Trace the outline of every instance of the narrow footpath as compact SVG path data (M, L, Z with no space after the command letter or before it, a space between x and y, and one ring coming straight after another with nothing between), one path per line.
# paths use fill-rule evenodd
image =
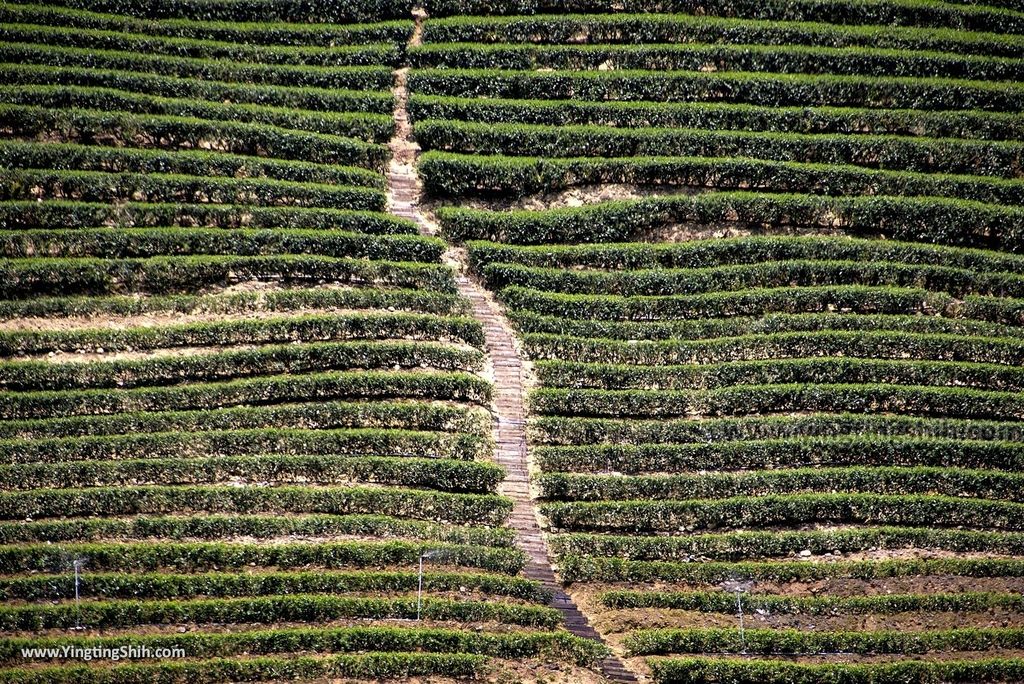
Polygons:
M586 617L566 593L554 574L546 541L536 517L530 492L527 456L526 421L522 361L518 354L510 326L498 307L479 284L466 275L468 268L463 256L457 280L459 292L471 302L474 317L482 323L487 350L492 361L494 372L494 387L496 460L507 472L499 491L515 501L509 523L515 530L517 544L528 556L524 575L543 584L552 594L551 606L562 613L565 628L574 635L603 642ZM395 136L390 143L392 158L388 173L388 190L390 210L394 215L414 221L423 235L436 235L439 229L419 210L420 186L415 164L418 149L413 142L407 108L408 92L406 86L407 68L396 71ZM617 656L609 655L600 664L601 673L610 681L631 684L639 681ZM420 20L412 40L418 40Z

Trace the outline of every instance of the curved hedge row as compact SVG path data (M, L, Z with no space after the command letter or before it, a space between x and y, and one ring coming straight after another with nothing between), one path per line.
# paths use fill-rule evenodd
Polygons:
M441 522L501 525L511 510L512 500L491 494L460 494L426 490L356 487L307 487L282 485L270 488L239 488L228 486L159 486L40 490L0 493L0 518L10 520L92 515L98 509L110 516L146 514L189 513L279 513L378 514Z
M230 153L321 163L337 163L381 170L389 155L386 147L357 138L377 139L389 135L393 124L379 114L346 114L341 135L296 130L273 124L199 118L73 109L52 110L36 106L0 105L0 112L14 134L26 137L45 137L58 130L68 142L110 145L116 139L128 146L165 149L192 149L216 142Z
M685 684L712 681L728 681L734 684L814 684L825 679L840 680L847 684L897 684L908 681L940 681L952 684L967 684L1014 681L1024 677L1024 660L1013 658L929 661L902 661L867 664L833 663L823 664L809 664L778 661L692 658L678 659L650 660L654 681L660 684Z
M579 186L623 184L657 187L682 187L731 189L750 189L835 195L921 195L947 197L999 204L1024 204L1024 183L996 178L882 170L846 165L824 165L757 159L688 157L634 157L616 158L594 157L559 159L451 154L442 152L427 152L418 160L426 192L436 197L499 196L523 197L560 191Z
M511 285L566 294L614 295L626 297L681 295L764 288L849 285L901 287L914 287L943 292L959 297L970 295L1017 297L1024 295L1024 276L1008 273L984 273L943 265L924 265L874 261L870 262L794 259L777 259L769 262L672 269L665 268L612 271L593 269L558 269L489 262L480 273L494 290Z
M49 391L0 394L0 418L7 420L102 414L222 408L243 405L260 405L359 398L365 400L408 398L469 402L483 404L490 400L492 391L490 383L476 376L462 373L412 373L371 371L373 372L327 373L296 376L287 375L172 387L142 388L121 391L99 390Z
M66 296L0 301L0 318L7 319L42 317L59 318L96 316L100 315L127 316L146 314L219 314L270 312L284 313L308 309L332 310L347 309L375 309L459 316L468 313L468 303L455 293L402 289L380 289L373 287L324 288L318 289L282 287L273 291L206 294L159 295L142 298L127 295L117 295L102 297Z
M734 192L714 192L695 195L603 202L587 206L537 211L522 210L498 211L443 207L436 212L446 235L453 240L496 240L522 244L625 241L679 224L713 225L725 222L740 227L770 225L800 229L842 229L854 234L885 235L891 238L955 246L983 246L1015 252L1024 251L1020 237L1024 214L1020 209L944 198L880 196L829 197L812 195Z
M342 111L338 106L350 99L349 90L387 90L391 84L391 68L358 68L344 82L337 95L329 88L297 87L235 83L160 75L121 70L105 70L66 66L57 67L29 64L5 65L6 84L19 86L70 85L116 89L157 96L176 98L190 98L222 102L228 99L250 104L263 104L307 110Z
M502 633L423 627L372 627L357 626L325 628L274 628L232 633L186 633L171 637L164 635L137 635L133 640L126 637L26 637L6 639L0 657L10 662L20 655L21 648L61 648L65 646L85 648L116 648L126 644L155 648L178 646L196 658L221 657L245 653L257 655L285 653L294 647L298 650L320 652L381 651L424 651L430 653L472 653L512 659L541 655L555 654L582 665L590 664L605 652L596 642L571 636L565 632L514 631ZM435 582L443 576L430 572L423 579Z
M184 57L160 54L140 53L133 50L110 50L70 47L63 45L42 45L19 43L0 44L0 60L6 63L55 67L87 68L136 74L157 74L183 79L229 83L261 83L268 86L306 87L328 89L357 90L386 90L382 67L396 65L400 60L397 50L392 46L384 46L377 55L380 59L367 66L326 66L237 62L232 60Z
M846 107L910 108L932 110L965 109L1017 112L1024 108L1024 90L1015 84L945 78L920 78L766 73L762 72L646 71L507 71L496 69L418 69L409 74L409 88L422 94L462 97L525 98L565 100L618 101L707 101L789 106L800 105ZM372 90L372 81L367 80L361 87Z
M1010 43L1019 43L1016 34L1024 31L1012 29L1013 22L1021 19L1019 12L991 7L963 7L944 3L901 0L851 2L838 9L831 3L821 0L757 2L750 0L636 0L615 3L608 0L519 0L513 2L496 2L492 0L430 0L426 6L431 15L452 18L436 22L435 33L428 34L429 41L487 40L487 35L500 36L502 40L527 42L527 36L539 33L554 42L569 42L565 37L580 34L582 26L591 30L595 42L680 40L693 25L723 17L744 17L749 22L827 22L819 27L837 33L890 36L898 33L935 35L948 40L951 35L964 34L963 41L992 40L991 36L975 37L966 31L991 31ZM464 34L481 26L490 34ZM532 15L555 14L551 17L515 16L504 18L500 15ZM934 31L918 31L917 26L938 29ZM952 52L961 51L958 46L948 48ZM440 34L442 28L456 33ZM747 42L763 42L761 37ZM905 43L893 47L908 48Z
M456 433L485 434L491 427L482 409L464 405L433 403L422 401L394 401L381 400L372 402L329 401L272 406L240 406L222 409L68 417L52 417L30 420L0 421L0 438L37 439L41 438L78 437L161 432L178 432L193 433L202 431L300 427L307 429L374 428Z
M452 545L464 545L462 560L457 561L453 551L447 558L452 564L482 567L494 571L515 574L521 565L514 553L507 556L495 555L483 560L470 561L465 558L483 558L472 554L484 547L495 547L497 551L510 551L514 544L514 534L510 528L461 526L373 515L298 514L289 516L212 514L199 516L141 516L130 518L97 518L0 523L0 539L6 544L25 544L39 552L36 542L82 543L116 539L121 541L159 538L181 540L214 540L236 538L272 539L283 537L333 537L347 535L379 538L383 541L397 538ZM389 565L414 563L417 557L416 546L406 544L406 552L392 549L393 555L374 556L373 548L365 548L356 555L348 546L342 554L335 545L331 553L341 553L337 562L312 557L298 564L318 564L329 567ZM40 571L59 573L67 569L59 560L47 555L47 561L35 568ZM162 559L142 568L131 566L133 570L178 567L175 560ZM108 548L92 544L86 551L91 554L101 547L109 559ZM218 561L211 561L206 570L219 569ZM13 557L13 563L26 562L25 557ZM236 549L236 553L249 553L244 549ZM235 562L229 553L227 564ZM333 540L321 543L330 546Z
M881 495L858 493L854 494L822 494L772 495L714 500L655 500L550 503L542 505L541 510L555 528L567 530L646 533L670 533L686 528L697 529L751 527L813 523L866 523L942 527L985 527L997 530L1024 531L1024 504L942 496L916 495Z
M296 374L357 369L407 369L426 368L445 371L477 371L483 369L484 357L479 350L467 350L426 342L372 342L287 344L267 346L251 351L230 351L196 355L168 356L147 359L88 364L77 362L65 363L0 361L0 387L16 391L51 390L106 387L124 389L136 387L236 379L264 375Z
M68 555L89 558L91 572L107 570L119 572L166 571L195 572L205 570L243 569L247 566L274 567L281 569L294 569L309 566L324 568L369 568L387 566L414 567L424 550L437 549L448 565L474 567L515 576L523 568L525 555L516 548L492 548L474 545L398 540L376 541L331 541L314 544L299 542L278 543L191 542L162 541L159 545L151 542L74 543L58 545L43 542L0 546L0 569L9 574L31 571L52 572L66 570ZM287 520L278 514L274 519Z
M870 434L888 437L898 436L960 440L1024 442L1024 426L1016 422L1002 422L989 419L957 419L905 416L893 414L874 415L861 413L840 412L821 415L763 416L712 418L698 422L687 419L620 419L554 416L536 416L531 420L530 429L536 443L571 446L602 444L639 445L653 442L686 444L702 442L769 440L816 437L823 438Z
M407 235L375 235L333 230L273 229L240 229L162 227L158 228L109 228L58 230L35 230L0 232L0 257L27 258L42 256L64 258L93 257L120 258L143 258L172 255L218 255L251 256L282 254L309 254L333 257L352 257L376 260L438 262L443 251L443 242L429 238Z
M350 654L323 656L292 656L282 657L266 656L243 659L222 659L189 661L174 663L129 663L100 668L81 665L12 669L8 670L10 681L22 684L133 684L158 680L258 682L281 677L319 679L325 678L354 677L365 679L402 679L437 675L471 679L482 675L488 669L486 656L458 653L436 653L370 652L363 654Z
M0 466L0 483L6 491L54 488L107 487L145 485L204 485L238 481L263 484L305 484L310 485L367 484L434 489L459 493L483 493L495 491L505 474L503 469L493 464L449 459L365 456L352 457L331 455L300 456L280 454L268 456L219 456L198 459L177 457L165 459L149 456L144 460L93 461L70 463L37 463Z
M971 389L881 385L770 385L766 386L739 386L706 391L580 390L538 389L530 397L531 408L540 413L567 416L628 418L720 417L745 414L799 412L831 412L900 413L922 416L1018 421L1024 419L1024 402L1019 393L976 390Z
M167 623L243 623L270 624L280 622L323 622L348 618L379 619L414 619L417 614L417 598L364 598L310 594L285 596L229 599L203 599L191 601L92 601L83 603L80 610L73 605L0 606L0 624L7 630L36 630L72 627L79 623L95 627L120 627ZM457 601L428 597L422 600L422 617L428 620L464 622L495 622L501 624L554 628L560 623L560 614L553 608L488 601Z
M384 139L390 129L391 121L379 115L385 115L395 106L391 93L372 91L335 91L333 96L339 112L303 110L286 107L240 103L226 103L177 97L161 97L111 88L68 85L0 86L0 102L6 103L5 112L17 115L21 108L39 108L43 113L54 110L76 110L81 118L87 112L96 110L140 117L162 115L182 118L270 125L297 130L374 140ZM22 130L31 131L30 124L22 120Z
M276 21L303 23L327 22L346 23L388 20L408 17L412 8L408 0L332 0L328 2L298 2L291 0L183 0L170 6L158 0L62 0L55 5L100 13L134 16L144 19L167 19L182 18L206 21L251 22Z
M812 423L824 436L814 436L799 424L779 425L780 431L788 428L793 434L777 438L757 439L755 435L728 435L714 429L726 421L710 421L714 425L697 427L705 432L701 435L694 434L695 443L585 444L566 446L537 446L534 453L539 466L545 471L563 471L593 473L608 471L633 475L651 472L693 472L712 471L854 466L882 466L990 469L1014 472L1024 467L1024 447L1013 441L990 441L966 439L958 435L945 437L905 436L886 431L863 434L858 431L870 427L889 428L883 421L861 420L845 425L831 417L819 417ZM834 424L853 433L845 436L833 434L829 429ZM725 441L729 436L750 438L745 441ZM763 428L766 421L756 419ZM813 421L805 419L804 426Z
M774 561L758 562L741 560L726 562L703 561L696 563L691 561L675 562L626 560L618 558L598 558L563 555L560 560L560 570L563 577L569 582L691 582L711 584L740 580L791 582L841 578L870 579L927 575L947 575L965 577L1024 577L1024 562L1019 560L989 559L894 560L882 561L836 561L825 563L809 563L805 561Z
M132 574L129 584L121 573L92 573L78 584L80 595L87 598L124 599L179 599L205 596L210 598L321 593L327 594L352 592L395 593L416 590L418 585L418 572L404 571L317 571L258 572L245 574L217 572L190 574L154 573ZM459 591L461 587L498 596L505 596L543 605L549 601L550 593L534 580L504 575L456 572L424 571L424 591L433 592ZM59 574L0 579L0 595L6 600L45 601L74 595L74 579ZM243 640L226 639L222 646L229 646ZM264 642L254 638L255 643L264 643L266 648L272 648L273 641ZM311 633L302 636L316 637Z
M814 332L770 333L689 341L677 340L631 342L532 334L524 336L524 346L536 359L558 359L618 364L656 365L669 364L715 364L730 361L747 361L833 357L845 356L867 358L986 363L1020 366L1024 360L1024 340L880 331L863 331L823 330Z
M94 171L17 169L4 171L0 176L0 201L57 198L73 198L78 201L116 203L130 200L159 203L202 203L282 206L306 206L381 212L386 208L387 196L376 188L306 183L263 178L257 179L195 176L191 175Z
M584 125L635 128L646 127L724 130L751 130L829 134L882 134L982 140L1014 140L1020 137L1024 122L1012 114L976 110L932 111L923 110L819 107L779 107L742 104L690 102L591 102L572 100L538 100L490 98L484 99L427 95L412 93L408 105L411 118L417 122L432 120L457 120L489 124Z
M72 467L75 461L133 461L139 459L168 459L213 456L227 457L268 453L289 454L330 454L336 456L360 456L368 454L399 457L474 459L486 454L490 443L484 435L441 432L423 432L369 428L349 428L322 430L289 427L279 429L211 430L193 433L184 432L136 433L120 435L51 438L39 440L12 439L0 441L0 462L7 464L47 463L55 468Z
M240 23L227 20L179 19L152 19L75 9L52 4L18 3L0 7L0 17L5 23L16 24L28 23L49 26L89 29L189 39L223 41L241 44L294 46L300 47L314 45L354 45L385 42L406 43L413 30L413 21L405 16L400 20L389 20L358 24L299 23L272 20L262 16L259 21Z
M985 651L1021 647L1024 643L1024 630L1013 628L958 628L905 632L884 630L865 632L850 631L806 632L788 629L753 629L745 630L742 644L735 630L693 628L689 629L649 629L632 632L627 638L627 649L634 655L658 655L674 653L721 653L796 654L839 652L865 654L889 653L912 654L947 651Z
M230 255L200 255L196 256L166 256L138 259L64 258L37 258L0 261L0 297L18 299L46 295L103 295L141 293L162 294L193 292L198 288L249 280L281 282L326 281L349 284L397 286L403 288L422 288L444 292L455 292L451 268L445 265L415 262L370 261L347 257L325 257L310 255L235 256Z
M534 367L538 377L546 387L563 388L627 389L706 389L736 385L792 384L799 383L894 384L974 387L981 389L1024 390L1024 369L993 364L977 363L848 358L798 359L780 359L684 365L638 366L558 361L538 361ZM0 383L4 375L4 367L0 364Z
M0 142L0 163L10 168L99 171L123 173L165 173L197 176L267 178L292 182L337 185L352 185L380 189L385 188L385 179L373 171L357 167L327 166L303 160L277 160L265 157L196 150L182 150L171 152L159 149L116 148L66 143L29 143L17 141Z
M702 268L732 264L752 264L780 260L875 261L952 267L983 272L1010 272L1024 275L1024 258L1015 254L965 247L829 236L754 235L740 238L722 238L662 243L561 244L536 246L474 241L467 244L474 269L479 270L491 263L512 263L524 266L558 268L580 267L600 269Z
M887 614L907 612L964 612L1004 608L1016 608L1022 605L1022 598L1014 593L964 592L960 593L908 594L892 594L845 597L833 596L787 596L767 594L747 594L741 601L750 609L758 609L785 614L827 615L837 612L856 615L869 614ZM652 592L628 591L607 591L598 599L606 606L616 608L656 607L698 611L731 613L736 608L736 596L731 592Z
M109 51L130 51L152 55L157 54L175 57L219 59L253 63L322 66L358 66L398 63L398 44L404 41L405 36L396 36L391 40L367 41L357 44L328 47L312 46L293 47L278 45L260 45L187 37L170 37L91 28L17 23L0 27L0 36L9 43L59 46Z
M617 128L597 125L552 127L529 124L485 124L470 122L427 120L416 124L416 137L425 149L476 154L558 158L662 156L743 157L788 162L864 166L889 170L1018 178L1021 174L1023 147L1018 141L953 139L864 134L860 135L692 128ZM725 187L740 182L726 176L723 181ZM700 182L700 171L695 171L696 182Z
M541 69L587 71L601 68L618 70L687 71L723 71L822 74L928 78L940 73L946 78L1019 81L1024 74L1024 64L1018 59L992 58L940 52L912 51L863 46L834 48L814 45L716 44L722 39L701 43L689 34L687 42L679 44L573 45L530 45L513 41L484 44L475 41L431 43L410 47L408 56L414 68L487 69L530 71ZM380 62L387 63L389 55L381 55ZM734 34L726 34L726 40L735 40Z
M7 356L73 349L78 350L103 348L109 351L146 350L175 347L192 347L239 344L284 343L300 340L304 341L414 339L461 342L480 348L485 344L480 322L468 317L452 317L427 314L370 311L338 314L317 313L249 319L203 321L154 326L137 326L118 329L96 328L80 328L64 330L13 330L0 333L0 355Z
M623 536L575 533L557 535L552 538L553 546L560 554L576 558L587 557L608 569L621 562L688 562L698 558L716 564L712 572L720 572L731 563L737 563L737 571L786 572L791 581L838 577L866 578L934 574L983 573L976 576L998 576L1004 566L1009 576L1019 576L1024 563L1021 559L958 558L954 554L974 552L1019 556L1024 545L1024 533L1003 531L993 532L929 527L861 526L845 529L762 531L699 532L681 536ZM806 549L813 555L863 553L872 549L883 550L936 549L955 553L949 558L911 558L857 560L833 559L837 566L831 569L824 563L813 563L791 558ZM749 559L783 558L788 560L754 562ZM802 562L809 567L801 569L794 566ZM662 570L683 572L673 566ZM694 577L701 577L701 570L694 570ZM652 565L647 569L658 569L662 566Z
M544 498L555 501L573 501L709 499L790 494L837 493L869 493L883 495L935 495L951 497L972 497L1021 503L1023 499L1024 476L1003 472L925 467L900 468L886 465L873 467L801 468L795 463L787 463L785 468L767 472L658 475L646 476L595 475L546 472L534 478Z
M414 234L418 231L412 221L380 213L320 208L286 207L265 207L244 205L123 203L115 207L108 204L52 200L47 202L24 201L0 202L0 228L11 230L38 229L75 229L109 225L125 227L165 227L170 226L236 228L292 228L314 230L336 229L373 234Z

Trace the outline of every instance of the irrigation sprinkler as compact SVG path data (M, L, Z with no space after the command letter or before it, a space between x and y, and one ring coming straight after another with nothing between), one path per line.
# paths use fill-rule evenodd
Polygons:
M755 584L751 581L730 580L722 583L722 587L724 591L729 591L734 592L736 599L739 635L741 646L741 654L747 655L747 645L745 639L745 623L742 600L743 595L750 592Z
M76 604L76 623L75 630L82 630L81 621L80 590L81 574L82 569L85 564L85 559L77 558L72 561L74 572L75 606Z
M423 567L424 559L430 559L442 556L444 552L441 550L423 551L419 557L418 587L417 600L417 609L416 620L421 621L422 605L423 579Z

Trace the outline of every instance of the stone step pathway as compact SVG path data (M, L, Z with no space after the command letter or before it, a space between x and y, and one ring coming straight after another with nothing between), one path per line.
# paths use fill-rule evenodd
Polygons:
M516 347L510 326L497 305L480 285L467 276L461 274L456 277L459 292L471 302L473 315L483 326L487 351L491 359L494 373L494 388L496 460L507 471L500 492L515 502L509 521L515 532L517 545L526 553L528 560L523 575L541 583L552 595L551 606L561 612L565 628L574 635L603 642L600 635L566 592L554 574L547 544L536 516L531 496L527 456L526 413L524 401L523 364ZM412 141L407 109L406 68L396 71L396 109L394 114L396 133L390 144L393 158L388 171L388 187L390 210L394 215L414 221L422 234L435 236L439 231L419 209L420 186L415 164L418 148ZM639 681L617 656L610 655L600 663L601 672L611 682L631 684ZM460 272L467 273L469 268L462 257ZM420 34L418 26L413 41Z

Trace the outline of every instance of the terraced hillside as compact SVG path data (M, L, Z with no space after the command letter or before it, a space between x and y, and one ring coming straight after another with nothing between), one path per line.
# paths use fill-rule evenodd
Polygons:
M409 5L369 0L312 5L274 0L228 1L69 0L61 5L0 4L0 356L0 679L6 682L78 683L394 680L443 681L475 677L591 681L587 666L601 647L568 636L542 584L520 575L526 559L506 522L513 503L496 492L505 472L493 462L490 371L482 328L457 288L440 239L419 236L415 224L388 214L384 171L390 156L394 75L413 27ZM24 654L22 649L88 649L94 659L61 651Z
M568 590L630 667L658 682L1015 682L1024 680L1024 502L1021 471L1024 454L1024 279L1022 129L1024 11L1012 1L977 4L928 0L647 2L435 0L410 50L409 103L425 192L447 238L466 244L472 269L502 301L534 369L530 427L535 493Z

